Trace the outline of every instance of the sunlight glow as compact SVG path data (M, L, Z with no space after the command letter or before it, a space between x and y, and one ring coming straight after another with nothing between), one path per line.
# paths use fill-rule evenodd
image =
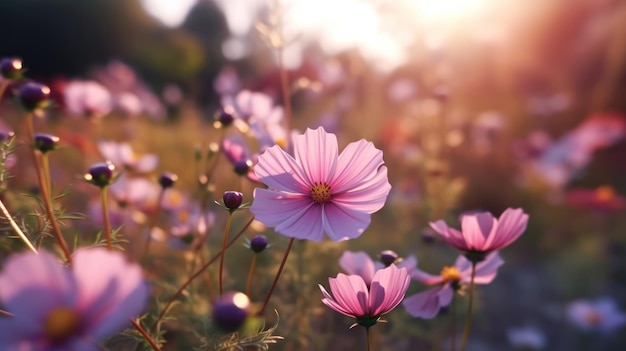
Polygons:
M407 5L413 8L413 9L420 19L430 23L449 23L477 15L485 8L486 0L439 0L435 1L431 0L415 0L411 1L407 1Z
M182 24L191 8L196 4L198 0L140 0L141 4L148 13L159 20L168 27L176 27Z

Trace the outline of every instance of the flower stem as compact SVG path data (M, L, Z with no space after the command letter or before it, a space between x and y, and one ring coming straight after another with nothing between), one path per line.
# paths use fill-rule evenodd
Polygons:
M43 176L48 193L48 195L52 200L52 194L51 179L49 167L49 161L48 154L46 153L41 153L41 165Z
M103 229L107 245L108 250L112 250L111 226L110 223L107 194L107 187L101 187L101 191L102 213L103 217L104 229Z
M27 246L29 249L36 253L38 252L35 248L25 235L17 224L13 219L8 210L2 201L0 199L0 209L5 218L8 220L11 226L22 240Z
M64 238L54 214L48 189L43 174L41 165L39 161L38 152L34 147L34 141L33 114L29 112L26 116L26 124L27 132L32 149L32 155L33 161L36 171L37 178L42 200L47 217L50 222L54 234L68 263L71 265L72 260L69 248Z
M256 264L257 259L257 255L255 252L252 257L252 258L247 279L246 288L246 295L250 297L250 291L253 274Z
M3 310L0 309L0 315L8 317L12 317L15 316L11 313L7 311Z
M131 319L131 323L150 345L154 351L160 351L160 349L156 342L153 340L141 325L134 320Z
M452 305L451 318L451 349L452 351L456 350L456 344L457 316L456 299L456 295L453 295L451 305Z
M190 276L187 280L172 296L166 304L157 318L151 329L153 331L160 322L173 303L184 290L190 285L193 280L199 276L213 263L220 257L222 256L223 250L211 258L208 262L198 269L194 274ZM226 246L228 248L233 245L236 240L241 236L254 220L253 216L236 235L230 240Z
M159 193L157 203L157 207L154 214L151 219L151 221L146 229L148 230L147 235L146 241L143 252L141 261L143 262L147 259L149 252L150 245L152 240L152 230L156 225L162 208L162 204L164 196L165 190L166 189L162 188Z
M468 338L471 327L471 322L474 292L475 288L475 282L474 284L476 269L476 262L472 262L472 267L470 284L469 299L466 317L466 321L461 347L461 351L464 351L467 345Z
M367 347L367 351L371 351L371 338L370 327L365 327L366 331L366 337Z
M222 253L220 257L219 276L219 291L220 297L223 293L223 269L225 257L226 248L229 233L232 221L233 213L235 211L229 211L224 233L222 249Z
M277 284L279 278L284 268L286 261L291 250L293 244L295 240L295 238L291 238L282 260L269 292L268 293L261 308L258 313L258 315L262 315Z

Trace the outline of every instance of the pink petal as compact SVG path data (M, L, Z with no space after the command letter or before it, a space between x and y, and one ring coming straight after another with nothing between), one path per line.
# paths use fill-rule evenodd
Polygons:
M148 154L150 155L145 155L138 160L135 164L133 169L137 172L143 173L147 173L153 170L157 167L158 163L158 156L157 156L153 154Z
M291 156L284 151L277 145L267 148L258 158L258 161L254 168L256 174L262 182L271 188L292 193L309 194L311 184L301 168Z
M365 283L369 286L371 282L375 272L374 262L372 260L365 252L357 252L345 251L342 255L339 260L339 264L345 272L351 275L358 275L362 277Z
M335 279L331 278L329 280L330 287L336 302L354 315L358 317L366 316L368 311L368 305L369 295L367 286L361 277L356 275L347 275L339 273Z
M486 256L485 260L478 263L476 267L475 280L474 280L476 284L490 284L496 276L498 268L504 263L498 252L492 252ZM471 262L463 256L459 256L454 266L459 270L463 283L469 283L471 279Z
M78 285L79 301L79 308L83 311L86 327L91 329L90 334L96 339L102 339L119 330L129 323L130 319L136 317L143 309L149 295L148 289L143 279L142 268L138 265L127 262L123 254L119 252L109 251L103 248L86 248L77 250L74 256L74 262L72 269Z
M448 296L451 296L452 289L447 284L440 287L427 290L417 294L409 296L404 299L403 304L406 310L411 316L426 319L432 319L437 315L441 307L449 305Z
M338 241L355 238L361 235L368 226L371 220L371 216L369 214L347 208L331 202L328 202L323 205L322 217L322 221L325 232L327 233L331 240Z
M384 164L382 151L375 148L372 142L371 143L363 139L349 144L338 157L336 171L332 181L333 192L340 193L351 189L363 182L367 182L377 174L380 167Z
M444 238L448 244L460 250L464 251L468 248L462 233L457 230L453 228L449 228L446 223L442 220L437 220L439 221L429 223L431 228L444 237Z
M486 251L485 243L493 229L495 229L497 222L490 213L485 212L463 216L461 221L462 233L468 248L471 250Z
M387 313L392 310L401 303L409 286L410 280L406 268L399 268L392 264L388 267L384 269L378 270L375 274L370 287L370 291L369 308L371 316L378 316Z
M320 289L324 297L321 301L330 308L336 311L345 315L353 318L357 318L357 316L353 314L354 313L343 306L337 303L332 295L329 294L322 285L318 284L318 286Z
M497 224L497 238L494 238L491 244L492 250L497 250L509 245L519 237L526 230L528 219L528 215L521 209L513 209L509 208L503 212Z
M331 185L331 176L334 174L338 155L338 149L336 136L332 133L328 133L321 127L315 130L309 129L302 135L298 135L293 138L293 148L296 162L301 165L303 172L311 185L317 181Z
M337 193L333 185L333 202L342 204L343 206L364 212L371 213L375 212L381 209L384 205L388 195L391 189L391 185L388 181L387 168L382 165L373 176L362 182L357 178L353 178L354 184L345 184L343 192Z
M76 303L75 283L70 274L62 265L59 259L49 252L42 250L37 254L29 251L12 256L5 262L4 268L0 276L0 299L7 310L15 315L17 319L33 326L40 326L41 321L52 308L59 307L73 307Z

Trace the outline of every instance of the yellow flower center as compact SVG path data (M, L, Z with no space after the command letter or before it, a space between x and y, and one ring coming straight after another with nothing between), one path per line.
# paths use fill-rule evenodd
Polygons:
M178 212L178 220L183 223L188 222L191 217L191 215L188 211L182 210Z
M323 203L328 201L332 198L331 190L330 186L324 183L314 183L314 184L310 191L312 200L317 203Z
M445 282L457 282L461 280L461 276L459 271L456 267L452 266L453 267L445 266L442 270L440 275Z
M596 189L596 196L599 201L603 201L606 202L610 201L614 199L616 195L614 189L610 186L604 185L606 186L601 186Z
M51 341L54 344L59 344L64 342L77 332L80 326L80 319L77 313L73 309L65 307L60 307L52 310L47 316L44 321L44 333L47 339Z

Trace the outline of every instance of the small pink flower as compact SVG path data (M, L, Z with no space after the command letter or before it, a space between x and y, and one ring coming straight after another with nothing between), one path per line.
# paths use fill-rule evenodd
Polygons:
M371 285L368 287L362 277L358 275L347 275L339 273L336 278L328 278L332 295L328 293L322 285L318 285L324 296L322 302L332 309L349 317L356 319L357 323L366 327L372 326L379 320L381 316L389 312L399 305L404 297L410 282L410 278L405 268L399 268L394 265L379 270L374 274Z
M122 253L99 248L87 248L77 250L74 255L72 268L67 269L50 253L41 250L38 254L30 252L20 254L8 259L0 276L0 300L13 317L0 319L0 344L2 350L29 350L46 351L67 350L96 351L100 349L97 343L122 329L142 311L149 295L149 290L143 279L141 267L136 264L128 263Z
M113 100L110 92L103 86L99 83L94 81L86 81L76 80L68 83L64 90L64 101L67 109L72 115L92 117L101 117L110 113L113 108Z
M103 157L119 168L125 168L132 171L140 173L147 173L153 171L156 167L158 163L158 157L154 154L147 154L139 157L135 154L131 145L125 142L119 143L112 141L103 141L98 143L98 148Z
M441 285L437 287L408 297L404 300L403 304L408 313L414 317L429 319L435 317L438 313L441 307L446 307L451 303L454 292L461 289L462 285L470 283L471 277L471 269L472 263L463 256L459 256L453 267L444 267L439 275L431 275L416 268L411 270L410 277L428 285ZM497 274L497 270L504 262L497 252L492 252L484 260L476 265L474 284L490 284Z
M526 229L528 219L528 215L521 209L514 209L508 208L498 219L494 218L489 212L481 212L462 216L461 223L462 232L452 228L449 228L443 220L430 223L430 226L437 232L444 237L447 243L461 251L464 251L470 260L475 260L479 261L487 253L498 250L507 246L517 239Z
M362 139L347 146L339 156L336 135L326 132L322 127L315 130L308 129L305 134L293 137L294 157L277 146L273 146L260 155L255 170L257 177L271 189L254 189L254 201L250 209L259 221L286 236L317 241L322 241L324 232L333 240L337 241L359 237L371 221L371 214L383 207L391 186L387 179L387 169L384 165L381 151L375 148L373 144Z

